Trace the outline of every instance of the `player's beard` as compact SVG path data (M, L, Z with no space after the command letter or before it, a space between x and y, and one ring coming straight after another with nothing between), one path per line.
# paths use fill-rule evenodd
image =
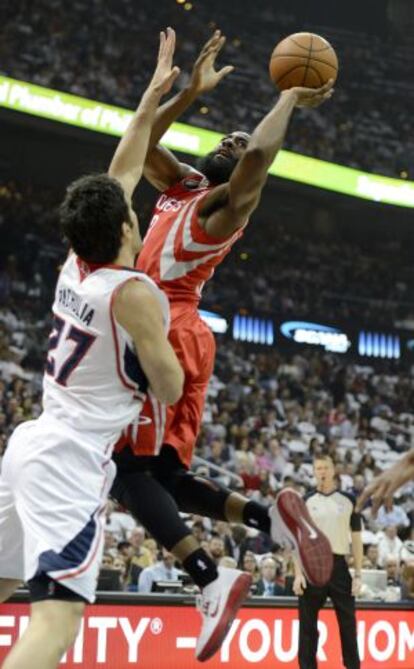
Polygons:
M226 156L220 155L215 152L212 152L202 157L197 162L197 169L213 184L219 184L226 183L230 178L232 173L237 165L238 159L231 156Z

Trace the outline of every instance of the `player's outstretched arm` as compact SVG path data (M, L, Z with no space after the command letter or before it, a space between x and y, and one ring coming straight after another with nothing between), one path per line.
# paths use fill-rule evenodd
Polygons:
M164 328L160 304L148 286L139 281L131 280L120 289L116 296L113 308L113 312L117 321L130 335L134 341L138 358L144 372L149 382L152 391L158 400L167 404L174 404L180 399L183 390L184 374L177 357L169 342Z
M162 95L169 91L179 72L179 67L173 67L172 63L175 47L175 31L168 27L166 32L160 32L160 42L157 65L150 83L143 95L139 105L130 123L117 148L108 171L109 175L117 179L123 187L126 197L130 200L137 185L142 175L156 110Z
M201 95L214 89L223 78L233 70L233 66L227 65L216 72L215 65L217 57L225 42L225 37L217 29L212 36L204 45L193 67L188 85L176 95L162 105L157 110L152 130L144 172L145 177L158 189L162 191L179 181L191 171L191 167L180 162L169 150L157 144L174 121Z
M391 467L383 472L380 476L376 477L366 488L358 500L356 509L361 510L368 501L372 498L372 513L375 515L383 502L391 498L397 490L411 480L414 481L414 449L412 449L407 453Z
M247 219L256 208L259 202L262 190L267 180L268 171L283 143L293 111L297 107L317 107L331 97L333 93L333 82L331 81L319 89L312 89L297 87L282 92L275 107L266 115L253 132L246 150L236 167L228 184L224 187L219 186L206 197L200 215L204 220L204 226L207 232L213 236L222 237L228 236L245 224ZM217 206L215 212L209 215L210 209L215 209L214 202L215 198L225 204Z

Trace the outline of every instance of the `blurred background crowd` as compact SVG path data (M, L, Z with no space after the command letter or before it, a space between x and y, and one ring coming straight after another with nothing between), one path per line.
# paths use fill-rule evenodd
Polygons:
M69 5L56 0L38 0L35 5L28 0L17 3L5 1L2 5L1 14L4 37L0 44L0 72L13 77L94 99L130 108L136 105L140 92L150 76L155 52L155 38L161 25L179 26L177 63L184 68L180 85L185 85L188 68L208 35L217 25L229 37L223 61L237 65L236 70L220 88L220 99L214 94L206 97L183 117L188 123L225 132L237 129L251 131L276 97L267 73L268 60L275 44L283 37L294 32L307 30L321 34L331 41L340 56L340 78L333 104L313 112L301 111L295 117L286 147L304 154L395 177L414 178L414 87L414 46L409 40L411 31L396 35L391 24L382 19L384 0L379 3L372 21L363 27L349 24L349 19L340 7L334 12L311 5L296 14L289 0L279 0L277 10L265 0L254 2L223 3L219 0L184 2L159 2L155 13L152 0L140 0L139 7L131 0L109 0L103 4L97 0L77 0Z
M200 46L217 25L229 36L222 64L235 63L236 69L220 88L186 113L185 121L224 132L238 128L251 131L276 96L267 74L267 60L276 41L297 29L319 32L331 40L340 55L341 75L333 102L311 113L297 112L285 146L301 153L396 177L413 179L414 45L397 34L389 22L369 24L356 29L349 17L334 18L326 6L320 16L315 8L295 16L288 0L280 0L277 14L269 13L268 2L159 2L139 1L139 10L133 0L75 0L70 6L57 0L6 2L1 4L0 74L130 108L135 106L154 62L155 37L160 27L178 25L178 64L183 67L182 85ZM357 495L372 478L414 444L414 373L408 362L363 361L306 347L290 352L233 342L227 335L217 336L217 363L209 390L194 468L269 506L280 488L290 485L303 494L313 487L312 460L319 452L329 453L334 460L339 488ZM324 200L322 195L278 192L276 206L263 206L232 253L205 289L202 306L222 313L254 311L270 318L295 318L344 323L364 321L389 328L414 322L414 273L412 263L412 231L403 234L403 212L389 209L389 222L374 204L356 213L347 203ZM41 413L41 379L50 323L48 313L58 269L64 253L58 230L56 208L62 196L61 183L51 184L60 169L39 160L38 175L17 182L4 155L0 157L0 459L14 426ZM171 591L194 588L177 563L129 515L109 501L106 513L105 550L99 584L101 589L147 592L157 588ZM386 575L380 580L365 578L362 598L414 601L414 485L409 485L374 519L368 506L364 511L364 571ZM188 515L185 522L217 563L240 566L254 574L254 594L266 596L292 595L293 570L291 556L265 536L250 529ZM140 222L149 219L153 195L140 199ZM69 152L62 160L75 162Z
M334 458L339 488L358 495L368 481L414 444L414 383L411 368L384 362L368 365L305 347L292 355L274 348L262 349L219 337L215 372L210 385L198 447L195 468L268 506L282 486L291 485L303 494L313 486L312 458L319 453L328 453ZM41 410L41 377L50 321L44 306L50 301L60 260L64 257L57 229L55 192L3 185L1 229L8 231L0 255L0 444L2 453L12 430L19 422L38 416ZM328 288L334 293L365 294L375 313L378 272L355 271L366 262L357 247L311 242L304 251L304 239L281 227L274 239L272 253L267 249L266 224L259 220L219 272L206 293L206 306L244 299L270 312L310 314L323 294L327 272L331 277ZM177 587L193 588L170 554L163 551L127 513L109 503L101 588L148 592L159 582L173 582L162 587L174 591ZM414 596L414 484L401 491L393 508L382 509L377 518L372 518L368 507L364 513L365 569L385 569L388 585L382 590L365 586L362 597L405 598ZM268 596L292 594L292 560L280 546L272 545L266 536L248 529L189 515L185 521L218 563L241 565L254 574L254 592ZM297 286L299 252L310 276L297 304L287 298ZM383 267L384 248L370 248L368 267ZM404 265L389 262L385 274L395 270L395 281L404 275ZM256 262L241 261L241 255L252 252ZM350 269L344 277L338 267L342 259Z

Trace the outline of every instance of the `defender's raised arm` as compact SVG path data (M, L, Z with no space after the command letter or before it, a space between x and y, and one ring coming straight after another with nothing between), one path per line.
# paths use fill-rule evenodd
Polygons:
M220 30L216 30L210 39L206 42L194 64L188 85L157 109L150 139L148 152L145 164L144 175L155 187L162 191L179 181L192 170L189 166L181 162L167 149L158 143L168 129L199 96L214 89L222 79L234 69L230 64L216 71L215 64L217 57L225 43L225 39Z
M168 92L179 73L179 68L172 65L175 47L175 31L171 28L167 28L166 32L160 32L160 42L157 65L150 83L143 95L139 105L130 123L117 148L108 171L109 175L117 179L121 184L127 197L130 201L134 191L142 175L155 115L161 97Z

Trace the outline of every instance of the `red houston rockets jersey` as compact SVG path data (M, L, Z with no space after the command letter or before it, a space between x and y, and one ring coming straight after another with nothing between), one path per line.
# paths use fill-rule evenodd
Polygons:
M198 173L192 173L164 192L159 198L156 204L153 217L143 243L143 248L138 256L137 268L150 276L167 295L171 303L184 302L188 306L192 305L196 307L199 303L204 283L211 278L216 267L229 252L234 242L242 236L244 230L240 229L226 238L211 237L201 226L198 213L203 200L212 188L207 179Z

